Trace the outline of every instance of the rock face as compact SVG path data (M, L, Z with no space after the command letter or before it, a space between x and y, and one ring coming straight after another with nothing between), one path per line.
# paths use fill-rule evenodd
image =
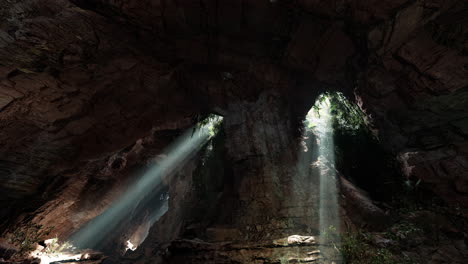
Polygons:
M185 252L190 256L176 257L170 263L183 263L189 259L194 263L279 263L283 262L294 263L317 263L321 258L315 241L315 237L297 235L282 239L285 241L273 241L272 243L250 244L238 244L232 243L216 244L208 243L201 241L186 240L176 241L171 245L172 252ZM204 251L204 255L194 256L189 255L200 251Z
M107 153L117 151L134 143L136 139L148 135L153 127L162 130L186 126L191 122L188 109L177 107L177 101L187 108L190 102L183 103L177 93L172 95L164 91L176 91L177 87L171 77L172 70L164 64L147 61L148 57L131 53L132 47L125 41L133 39L119 27L106 22L100 17L90 12L85 12L64 1L26 1L17 3L9 2L2 6L2 17L11 18L1 25L11 41L5 44L0 52L2 67L1 95L2 101L0 138L2 143L0 172L2 194L2 226L16 210L24 213L26 206L33 210L54 196L75 172L79 175L89 173L81 166L91 158L102 158ZM111 36L121 34L123 41L115 42ZM168 101L172 102L173 108L166 110ZM124 54L119 56L108 56L112 54ZM160 114L168 112L163 119ZM37 69L38 62L44 64ZM166 122L171 119L178 121Z
M382 23L370 32L367 40L370 46L369 65L363 75L357 92L364 108L377 126L383 143L392 151L398 154L403 173L411 180L415 182L419 180L450 203L461 206L466 215L468 197L465 188L467 177L467 166L468 162L466 138L468 68L467 46L466 35L467 31L466 4L454 2L450 3L432 3L431 8L437 7L437 11L428 11L429 6L416 2L403 9L396 19L394 24ZM399 28L404 28L403 33Z
M201 1L105 0L8 0L0 5L0 218L0 234L4 235L22 225L32 222L55 227L55 233L62 239L105 209L125 188L137 169L152 161L183 130L210 111L224 116L223 138L213 145L220 160L211 160L213 168L200 167L201 155L183 168L169 185L169 211L151 230L145 243L122 261L197 261L201 263L213 254L223 263L276 263L284 261L273 256L292 247L275 245L272 241L296 234L307 236L318 235L316 193L303 182L316 182L297 168L300 139L299 125L320 92L338 90L358 102L377 132L382 144L399 162L399 167L409 180L431 190L468 216L468 142L468 17L466 1L407 1L253 1L205 0ZM342 210L346 221L380 223L385 216L358 188L342 180ZM315 245L294 245L301 254L291 256L290 262L316 262ZM129 230L142 223L140 218ZM168 249L169 255L157 250Z
M293 136L294 125L285 106L276 94L262 94L256 103L234 103L229 105L224 125L226 140L227 157L232 167L232 174L242 176L236 178L235 187L237 199L231 199L235 202L234 209L234 215L239 216L234 219L234 226L244 229L242 233L248 234L246 239L270 238L270 236L285 235L293 231L286 231L291 215L288 211L292 207L289 203L295 200L294 193L289 190L294 180L295 159L297 148L297 140ZM302 208L295 208L299 211L307 211Z
M226 109L221 133L210 148L212 152L201 154L203 162L199 161L187 166L170 185L170 192L176 197L171 196L168 213L156 223L150 236L135 252L131 252L115 262L134 263L275 263L286 261L293 263L327 261L323 263L333 263L331 245L318 245L314 236L319 234L324 227L319 225L319 177L321 168L312 164L318 159L312 150L317 148L315 139L310 134L306 144L310 152L306 153L298 135L298 127L288 106L277 94L268 92L261 94L256 102L232 102ZM367 219L377 225L385 225L385 213L373 204L364 194L349 182L343 180L342 188L343 204L341 211L345 212L354 205L353 214L343 214L343 226ZM219 174L226 176L219 180Z

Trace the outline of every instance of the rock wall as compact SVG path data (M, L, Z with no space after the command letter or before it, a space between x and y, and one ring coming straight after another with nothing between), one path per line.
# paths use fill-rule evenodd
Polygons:
M386 22L375 26L367 36L369 51L367 70L363 71L357 93L363 107L376 125L382 143L391 151L397 154L403 172L413 183L419 180L427 187L467 215L468 196L466 190L468 175L467 137L466 128L468 112L467 104L468 86L468 63L466 34L468 29L466 17L466 3L455 2L435 3L427 3L418 1L401 10L390 23Z
M202 250L219 250L219 241L233 240L263 243L261 247L270 250L272 240L298 232L316 234L316 212L309 207L316 194L301 185L308 177L297 173L298 124L321 91L338 90L357 100L375 128L383 145L398 158L403 172L415 184L420 178L423 185L460 209L466 217L468 171L467 128L467 10L465 0L436 1L232 1L210 0L197 1L101 0L10 0L0 4L0 206L0 233L32 220L41 224L56 226L60 236L65 236L104 209L120 192L134 169L162 150L174 138L164 134L169 129L174 133L193 124L196 116L214 111L225 116L225 169L209 179L221 179L212 192L216 205L206 211L201 227L187 225L191 202L195 201L198 209L207 201L189 193L197 167L192 163L172 188L171 208L177 208L180 201L187 205L172 211L153 229L147 243L138 251L146 256L160 256L154 249L168 248L174 238L193 239L196 235L215 245L189 242ZM344 186L345 196L365 199L354 188ZM166 238L157 238L161 229L176 223ZM174 250L187 249L186 243L172 244ZM351 220L364 221L366 217L348 215ZM246 248L234 246L225 250L237 252ZM344 207L361 208L349 200ZM227 260L239 261L229 254Z
M0 86L1 110L0 139L2 143L0 155L1 200L2 228L18 214L33 211L52 198L65 187L70 179L93 173L84 168L89 159L99 159L132 144L139 138L148 135L153 127L157 130L185 127L191 122L190 100L184 102L182 92L178 90L171 68L142 54L136 40L130 32L93 13L81 10L65 1L10 1L2 5L2 18L9 19L2 22ZM168 107L167 102L171 102L172 107ZM116 41L117 35L122 40Z
M329 245L320 245L322 251L318 250L319 235L323 228L319 226L319 182L320 170L329 171L333 169L317 165L316 139L310 131L301 136L302 124L297 124L290 105L284 102L277 93L262 93L255 102L234 102L228 105L220 133L200 156L184 169L172 183L169 192L170 200L168 213L153 227L147 240L134 252L129 252L114 262L135 263L277 263L283 261L316 261L324 258L330 264L332 249L326 249ZM366 219L377 225L385 225L387 216L360 190L343 178L341 186L342 194L340 212L343 228L358 225Z

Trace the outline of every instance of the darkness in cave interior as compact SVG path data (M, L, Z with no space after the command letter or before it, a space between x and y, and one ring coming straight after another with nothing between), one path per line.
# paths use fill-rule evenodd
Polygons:
M61 263L104 264L275 264L298 263L337 264L468 264L468 0L37 0L0 0L0 263L55 264Z

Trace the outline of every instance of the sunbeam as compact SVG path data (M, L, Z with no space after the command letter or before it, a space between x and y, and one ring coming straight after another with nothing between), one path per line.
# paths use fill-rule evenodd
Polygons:
M71 236L69 240L73 245L79 248L83 248L99 249L104 241L110 236L129 215L135 214L135 210L139 210L139 204L147 197L153 194L163 183L163 178L172 176L176 170L181 167L214 135L213 130L213 126L217 123L221 122L222 118L218 117L207 122L194 132L191 128L181 136L163 152L166 156L158 164L149 169L143 174L135 180L133 184L106 210L103 213L92 220L82 228ZM139 241L131 241L127 242L127 246L131 244L130 249L133 249L141 243L152 224L167 211L167 201L160 209L156 208L150 217L148 225L143 232L143 237L138 238Z
M319 238L320 250L324 254L333 262L338 263L341 261L341 255L339 251L340 239L339 237L340 223L338 197L338 183L335 168L335 159L333 133L332 118L330 100L323 94L317 101L314 107L307 115L307 121L316 137L317 141L317 150L318 156L317 165L319 169L319 229L321 233Z

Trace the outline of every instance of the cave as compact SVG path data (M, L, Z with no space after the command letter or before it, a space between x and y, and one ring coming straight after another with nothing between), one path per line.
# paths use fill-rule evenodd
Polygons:
M167 264L283 264L287 263L360 264L464 264L468 262L468 1L462 0L130 0L0 0L0 263Z

